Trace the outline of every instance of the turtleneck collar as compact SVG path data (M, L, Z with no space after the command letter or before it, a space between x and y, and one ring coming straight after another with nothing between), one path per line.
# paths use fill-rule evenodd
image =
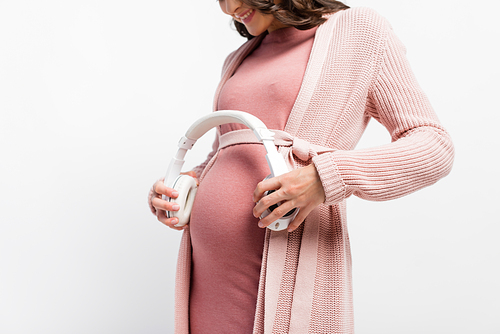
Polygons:
M272 31L265 36L262 42L262 44L282 43L286 43L292 41L296 41L296 42L308 39L314 35L317 29L317 27L307 30L300 30L294 27L288 27Z

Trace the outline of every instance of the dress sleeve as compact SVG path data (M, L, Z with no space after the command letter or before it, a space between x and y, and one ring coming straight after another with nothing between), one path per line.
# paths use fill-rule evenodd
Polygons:
M334 205L353 194L361 198L376 201L391 200L411 193L434 183L451 171L454 155L454 148L449 135L440 123L427 98L418 84L407 60L405 48L389 27L384 51L381 58L380 66L368 95L366 111L389 131L392 142L383 146L367 149L347 151L343 150L317 156L313 160L322 181L326 195L325 204Z

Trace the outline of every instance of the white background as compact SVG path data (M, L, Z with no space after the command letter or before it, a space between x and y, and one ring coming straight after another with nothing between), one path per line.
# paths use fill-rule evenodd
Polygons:
M214 1L18 0L0 2L0 333L100 334L173 333L173 281L180 234L161 225L150 213L145 200L151 184L164 174L178 139L195 119L211 111L212 99L224 57L243 42ZM419 80L456 144L456 160L452 173L436 185L401 199L380 204L349 198L348 211L354 268L355 317L357 333L493 333L500 333L499 210L498 135L499 47L498 3L494 1L470 2L465 0L424 2L351 0L349 6L370 6L388 18L408 49L408 55ZM368 147L389 141L386 131L373 121L359 146ZM213 138L208 134L189 157L189 167L203 160Z

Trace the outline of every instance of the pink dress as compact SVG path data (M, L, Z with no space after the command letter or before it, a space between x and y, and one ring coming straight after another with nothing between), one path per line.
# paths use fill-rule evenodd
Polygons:
M247 144L227 147L220 151L216 162L205 176L199 188L190 221L192 252L192 269L190 299L190 329L192 334L251 333L253 327L265 232L257 226L258 220L252 214L253 206L252 195L257 184L269 174L264 148L260 145ZM283 130L300 88L312 46L316 29L301 31L294 28L285 28L273 32L266 36L259 47L248 56L222 89L218 103L218 110L242 110L257 116L271 129ZM221 125L221 134L246 127L239 124Z

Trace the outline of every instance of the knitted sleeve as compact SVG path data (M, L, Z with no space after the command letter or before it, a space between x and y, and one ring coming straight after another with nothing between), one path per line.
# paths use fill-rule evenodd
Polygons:
M452 166L454 154L453 144L446 130L442 127L427 98L416 81L405 55L406 50L387 23L387 37L378 70L368 95L367 108L366 112L386 127L392 138L392 143L375 148L358 150L339 150L332 153L320 155L313 158L313 162L316 166L322 180L326 195L325 204L334 205L353 194L364 199L379 201L394 199L408 194L434 183L449 173Z

